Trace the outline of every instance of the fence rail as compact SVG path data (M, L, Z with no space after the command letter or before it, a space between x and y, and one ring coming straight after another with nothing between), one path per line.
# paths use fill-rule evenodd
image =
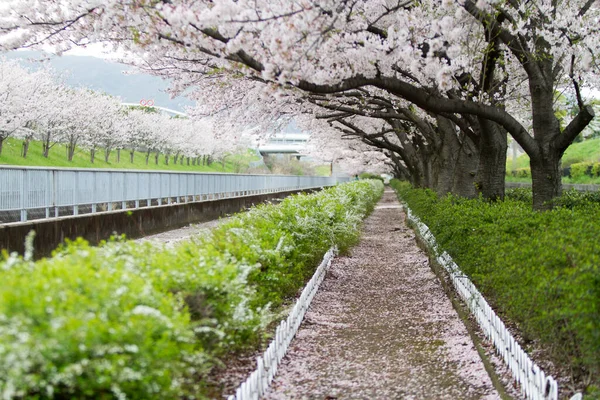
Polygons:
M337 183L350 180L346 177L331 177L231 174L145 171L19 167L0 166L0 214L0 223L5 222L10 214L18 214L15 220L20 221L102 211L143 207L166 204L210 200L277 192L333 186Z

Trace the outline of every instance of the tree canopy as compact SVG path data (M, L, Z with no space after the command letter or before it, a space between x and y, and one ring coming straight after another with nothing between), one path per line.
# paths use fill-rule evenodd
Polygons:
M304 113L324 121L332 128L385 151L396 170L417 185L474 196L476 190L489 198L503 198L507 135L511 135L530 156L535 208L541 208L561 191L559 166L562 154L595 115L582 94L582 88L598 87L600 33L597 28L600 10L595 0L546 0L531 2L516 0L430 0L415 1L283 0L198 1L118 0L100 1L58 0L48 4L33 0L9 0L0 7L0 46L5 49L53 43L59 50L98 41L124 50L136 64L156 74L175 78L174 91L195 88L196 97L207 112L259 120L288 113ZM555 102L558 93L566 93L578 105L574 118L562 127L556 114L562 102ZM226 110L236 101L252 105L232 114Z

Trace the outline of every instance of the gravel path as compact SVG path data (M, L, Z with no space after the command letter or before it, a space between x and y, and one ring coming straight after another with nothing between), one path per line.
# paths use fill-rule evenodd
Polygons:
M138 242L151 241L155 243L159 243L171 246L180 241L188 239L202 232L214 228L229 218L221 218L215 220L189 225L185 227L171 230L148 236L134 240Z
M415 245L414 234L404 223L404 217L394 192L386 192L373 214L366 220L362 239L349 256L336 258L281 366L266 399L495 399L499 397L465 328L428 264L427 256Z

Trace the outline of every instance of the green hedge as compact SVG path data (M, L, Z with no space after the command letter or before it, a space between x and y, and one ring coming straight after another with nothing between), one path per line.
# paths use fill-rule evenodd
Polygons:
M384 178L381 176L376 174L368 173L361 173L359 176L360 179L374 179L384 181Z
M529 167L525 168L520 168L510 171L507 168L507 174L511 173L511 176L519 178L531 178L531 171Z
M582 162L580 163L575 163L571 165L570 176L574 179L578 179L582 178L586 176L596 177L600 176L600 162Z
M570 191L557 201L557 207L551 211L537 212L531 210L531 194L524 190L511 191L505 201L492 203L481 199L469 200L450 196L440 199L430 190L412 189L408 184L392 181L399 195L432 231L441 247L449 252L461 268L474 282L503 317L516 323L522 333L526 345L532 341L541 341L553 356L556 362L569 367L583 380L591 378L590 393L600 387L600 250L598 239L600 235L600 204L597 194L577 194Z
M312 274L326 250L333 245L345 250L358 240L361 221L371 210L383 191L383 185L377 181L360 181L334 187L315 194L290 196L277 205L262 205L234 217L210 232L170 248L146 243L141 244L117 239L94 248L81 239L56 251L52 258L34 262L5 254L0 266L0 276L3 284L0 290L0 397L21 399L50 398L106 399L111 398L144 399L182 398L203 398L202 376L219 362L219 358L235 350L255 345L265 334L264 329L284 300L293 298Z

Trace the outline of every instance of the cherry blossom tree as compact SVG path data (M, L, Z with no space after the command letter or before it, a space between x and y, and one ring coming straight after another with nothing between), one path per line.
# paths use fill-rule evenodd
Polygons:
M10 136L19 135L27 141L36 129L36 121L40 119L43 112L43 95L47 92L48 76L44 71L31 73L20 66L14 61L0 62L0 154L1 154L4 141ZM25 157L27 149L23 150Z
M503 195L502 166L506 156L506 133L510 134L530 156L534 191L534 207L539 208L561 191L559 168L561 155L595 115L581 94L582 87L597 84L599 34L596 28L599 12L593 0L523 2L518 0L426 0L418 2L383 0L350 2L339 0L289 2L284 0L155 2L114 0L96 3L62 0L43 5L35 0L9 0L0 20L1 44L5 49L51 42L63 50L72 43L83 44L91 41L110 40L136 55L140 63L158 74L177 76L176 89L209 84L211 79L221 75L231 80L244 75L269 87L277 86L315 95L328 96L354 90L376 88L434 114L479 131L479 154L492 176L483 180L480 189L493 198ZM555 92L566 87L577 101L579 112L563 129L556 116ZM529 130L509 110L516 96L526 96L532 123ZM509 88L521 88L523 93L509 93Z

